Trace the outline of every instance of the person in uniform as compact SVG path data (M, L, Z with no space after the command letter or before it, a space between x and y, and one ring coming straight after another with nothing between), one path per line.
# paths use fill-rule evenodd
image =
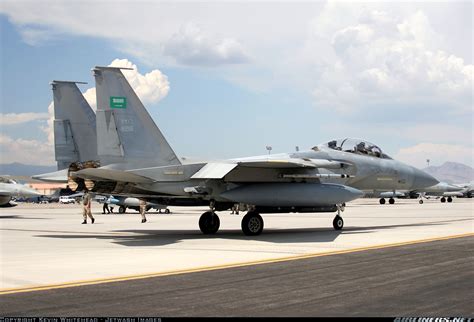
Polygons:
M82 224L87 224L87 218L88 216L91 220L92 224L96 221L92 215L91 208L91 196L87 190L84 194L83 199L83 220Z
M144 199L140 199L140 201L139 205L141 218L142 218L141 223L145 223L147 220L145 215L146 211L146 201Z
M107 197L104 201L103 208L103 213L104 215L107 211L107 214L110 214L110 210L108 206L108 199Z

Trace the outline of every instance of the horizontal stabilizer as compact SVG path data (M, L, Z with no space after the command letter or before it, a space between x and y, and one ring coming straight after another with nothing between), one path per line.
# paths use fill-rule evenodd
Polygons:
M127 171L119 170L106 169L96 168L87 168L74 173L79 178L87 179L95 181L109 181L124 182L145 184L154 182L154 180L141 176L135 174Z
M32 179L48 182L63 183L67 183L68 181L68 168L61 170L53 172L35 175L32 176Z

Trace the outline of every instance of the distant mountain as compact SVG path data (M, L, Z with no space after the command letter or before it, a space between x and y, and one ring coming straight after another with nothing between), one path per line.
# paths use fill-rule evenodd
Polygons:
M446 162L440 166L430 166L422 169L433 176L440 181L451 183L461 183L470 182L474 180L474 169L471 167L461 163L451 162Z
M27 165L20 163L16 163L4 164L0 164L0 175L21 176L25 176L29 177L36 174L46 173L50 172L57 171L57 167L55 165L51 166Z

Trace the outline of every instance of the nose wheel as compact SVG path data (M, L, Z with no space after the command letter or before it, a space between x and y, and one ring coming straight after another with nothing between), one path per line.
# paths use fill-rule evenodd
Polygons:
M333 220L333 225L334 229L338 231L343 229L344 223L344 222L340 214L345 210L345 205L336 205L337 209L337 214Z
M335 230L341 230L343 228L344 224L344 222L341 216L337 215L336 215L333 221L333 226Z

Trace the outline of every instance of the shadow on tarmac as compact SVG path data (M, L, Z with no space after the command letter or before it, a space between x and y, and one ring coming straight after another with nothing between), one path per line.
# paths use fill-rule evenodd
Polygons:
M404 227L417 227L441 225L457 221L470 221L471 218L453 220L408 224L387 225L383 226L348 227L340 231L336 231L332 228L299 228L277 229L265 229L261 235L257 236L244 236L241 230L220 230L214 235L204 235L198 230L161 230L157 229L149 230L115 230L108 233L89 234L85 233L77 234L59 234L37 235L34 237L47 238L70 239L80 239L89 238L105 240L109 240L113 243L125 246L161 246L173 244L186 240L215 239L242 240L251 240L272 243L308 243L329 242L333 241L341 234L369 234L376 231L392 229Z
M0 220L5 219L27 219L27 220L31 219L35 220L40 219L50 219L50 218L32 217L26 217L19 215L0 215Z

